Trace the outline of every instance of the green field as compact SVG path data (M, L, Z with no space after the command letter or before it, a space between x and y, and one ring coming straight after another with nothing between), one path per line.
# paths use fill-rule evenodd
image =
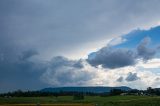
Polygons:
M76 103L83 104L98 104L98 106L160 106L160 97L158 96L150 97L152 96L110 96L106 97L94 96L85 96L85 99L83 100L73 100L73 97L71 96L58 96L60 97L55 98L57 97L21 97L3 98L1 96L0 101L0 105L7 104L38 104L36 103L45 104L72 104Z

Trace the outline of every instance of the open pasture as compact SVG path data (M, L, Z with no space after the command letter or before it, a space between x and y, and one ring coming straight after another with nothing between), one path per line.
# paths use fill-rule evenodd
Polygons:
M0 98L0 106L160 106L160 97L158 96L152 96L154 97L148 96L110 96L106 97L94 96L85 96L84 100L73 100L73 97L71 96L58 96L60 97L55 98L57 97L20 97L4 98Z
M94 104L2 104L4 105L0 105L1 106L94 106Z

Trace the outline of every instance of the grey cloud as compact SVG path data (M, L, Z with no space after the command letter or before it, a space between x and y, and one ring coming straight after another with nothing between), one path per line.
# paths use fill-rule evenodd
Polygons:
M92 66L95 66L102 65L102 67L107 68L117 68L126 66L130 65L134 65L136 61L135 59L135 55L133 51L124 49L117 49L106 47L104 47L94 54L95 55L91 57L89 56L87 60Z
M83 65L81 60L76 61L78 60L69 60L68 58L61 56L57 56L53 58L49 63L50 63L50 67L56 68L62 66L68 66L78 68L83 68Z
M27 90L30 89L37 89L44 88L42 87L49 85L44 83L40 80L40 77L42 74L45 69L46 71L46 67L45 63L37 62L33 62L27 59L26 57L31 58L30 56L34 56L32 55L36 53L31 52L27 52L31 55L25 56L25 59L18 58L22 55L13 54L15 53L14 52L6 54L2 57L5 58L1 60L0 63L0 92L5 92L14 90L19 89ZM12 56L15 58L12 58L6 59L6 56ZM30 51L29 49L28 51Z
M62 56L58 56L53 58L52 60L44 62L45 61L33 61L29 58L32 58L33 56L38 54L38 52L34 50L28 50L23 52L18 55L13 54L11 55L15 57L15 59L11 61L6 59L0 62L0 87L0 92L5 92L18 89L28 90L29 89L35 89L37 90L42 88L47 87L50 85L56 86L73 85L82 85L87 84L87 82L93 75L83 69L83 65L82 60L70 60Z
M20 57L22 60L26 60L30 58L35 55L38 55L38 52L35 50L30 50L22 52L22 56Z
M131 81L135 81L141 78L137 76L137 73L135 73L129 72L128 75L125 80L129 82Z
M115 81L122 82L124 78L122 76L120 77Z
M149 42L150 42L150 38L149 37L145 37L138 45L138 47L136 49L132 50L120 48L115 48L111 46L108 46L104 47L96 52L90 53L88 56L88 60L87 58L88 63L92 64L91 65L96 67L100 65L104 68L109 68L113 69L114 68L118 68L128 66L135 65L137 63L137 59L141 59L141 58L145 61L146 61L153 58L155 56L156 52L157 52L155 48L152 49L148 48Z
M53 58L52 61L49 62L49 66L47 68L46 73L45 71L41 77L41 79L45 82L54 86L74 86L78 85L79 86L88 84L87 82L91 79L93 78L94 74L95 73L91 73L83 69L81 64L82 64L81 62L77 60L78 61L69 60L66 58L60 56Z
M154 79L156 80L154 81L160 81L160 78L158 77Z
M77 68L83 68L84 67L82 63L84 61L82 60L78 60L73 66Z
M158 46L157 49L160 50L160 46Z
M152 49L147 47L149 44L151 39L149 37L145 37L138 46L137 48L138 56L143 58L144 61L148 60L152 58L153 58L153 57L156 53L156 49Z

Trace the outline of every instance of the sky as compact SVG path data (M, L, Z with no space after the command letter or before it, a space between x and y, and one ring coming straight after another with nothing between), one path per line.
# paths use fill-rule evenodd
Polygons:
M160 37L158 37L160 33L160 0L122 0L124 1L116 0L0 0L0 92L4 92L13 91L18 89L27 90L38 90L47 87L74 86L126 86L138 89L145 89L150 86L153 87L160 87Z

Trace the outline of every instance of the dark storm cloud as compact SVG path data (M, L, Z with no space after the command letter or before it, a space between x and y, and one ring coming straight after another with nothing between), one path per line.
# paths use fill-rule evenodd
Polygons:
M138 46L137 48L138 56L142 58L143 58L144 61L146 61L152 58L153 58L153 57L156 53L156 49L152 48L152 49L147 47L149 44L151 39L149 37L145 37Z
M137 73L135 73L129 72L128 75L125 80L129 82L131 81L135 81L141 78L137 76Z
M18 89L35 89L39 87L43 87L41 86L46 84L41 83L41 82L38 77L43 70L43 65L41 65L41 62L34 63L34 62L27 60L38 53L36 50L29 49L25 48L20 49L18 45L17 47L16 41L12 38L14 38L14 36L5 35L5 33L8 32L4 30L0 32L1 33L0 38L0 92ZM4 33L1 32L6 32Z
M32 89L37 89L44 88L42 87L48 85L44 83L40 80L40 77L45 69L46 69L46 65L45 64L40 62L35 62L37 63L28 60L27 58L31 58L31 56L36 55L34 54L38 52L30 52L33 50L30 50L26 51L21 53L23 54L19 55L18 55L11 53L14 58L8 58L4 56L10 56L10 54L4 55L3 54L3 58L0 62L0 87L0 92L4 92L12 90L21 89L25 90ZM26 58L21 59L20 56L24 57ZM26 56L26 54L24 53L31 54Z
M0 62L0 88L0 92L4 92L12 90L21 89L25 90L32 89L37 89L37 90L50 85L59 86L68 85L66 84L73 85L82 85L86 83L86 81L90 79L92 75L89 73L83 70L83 67L82 60L70 60L62 56L59 56L55 57L51 60L46 62L42 61L32 61L32 59L31 58L36 55L38 55L38 52L34 50L31 49L31 50L24 51L19 54L19 55L11 53L14 58L14 60L12 57L12 60L8 59L4 59L7 58L3 56L4 60L3 58ZM8 54L9 56L11 55L9 54Z
M134 65L135 63L135 57L134 52L129 50L123 49L117 49L106 47L103 48L94 54L96 55L92 57L90 57L86 60L93 66L103 65L102 66L102 67L107 68L117 68L126 66L130 65Z
M146 61L153 58L154 57L156 53L156 49L151 49L147 46L149 46L150 39L149 37L145 37L138 45L138 47L133 50L126 49L120 48L109 47L109 46L104 47L98 51L96 52L94 52L88 55L88 60L87 58L88 63L92 64L91 65L96 67L100 65L104 68L109 68L113 69L114 68L118 68L122 67L135 65L137 61L137 59L141 59L141 58L145 61Z

